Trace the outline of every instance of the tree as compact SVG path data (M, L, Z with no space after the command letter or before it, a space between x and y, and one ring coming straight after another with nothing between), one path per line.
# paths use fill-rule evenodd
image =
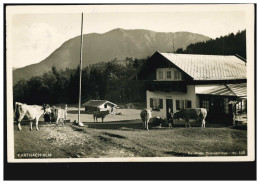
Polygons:
M183 53L184 52L182 48L178 48L180 49L177 49L176 53Z
M246 30L245 30L240 32L237 32L235 36L233 33L232 33L226 36L222 36L218 38L209 40L205 42L200 42L192 44L191 44L182 52L189 54L202 54L223 55L233 55L237 54L245 58L246 58ZM177 50L177 53L181 53L181 50Z
M138 59L135 59L133 65L133 66L135 69L139 68L139 63Z
M133 66L133 62L131 62L131 58L127 58L129 61L112 60L112 61L100 63L88 66L82 69L82 97L82 102L92 99L107 99L116 102L123 101L121 102L137 101L143 98L143 94L145 94L139 86L135 86L134 82L130 85L128 78L138 69ZM14 101L30 104L40 104L47 103L51 104L66 103L78 103L79 87L79 66L75 69L57 70L55 66L53 66L50 71L45 73L41 76L33 77L27 81L23 80L19 81L14 87ZM144 59L135 59L136 64L142 66L148 58ZM140 88L141 90L136 91L136 88Z

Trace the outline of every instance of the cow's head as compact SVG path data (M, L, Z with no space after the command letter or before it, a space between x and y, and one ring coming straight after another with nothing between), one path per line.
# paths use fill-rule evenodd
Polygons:
M51 109L49 105L48 104L44 104L43 106L44 114L50 114L51 113Z

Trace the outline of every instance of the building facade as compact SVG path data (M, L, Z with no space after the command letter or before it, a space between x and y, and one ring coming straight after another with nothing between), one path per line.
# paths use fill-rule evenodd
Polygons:
M245 106L246 96L246 62L235 56L196 55L194 54L180 54L155 52L153 56L143 65L136 74L131 77L131 80L141 80L145 81L146 90L146 100L147 108L153 110L153 116L166 117L166 113L170 108L172 112L177 112L182 109L189 108L197 108L202 107L207 109L209 116L208 118L213 118L219 116L232 119L233 112L231 102L235 101L237 104L241 102L241 106Z

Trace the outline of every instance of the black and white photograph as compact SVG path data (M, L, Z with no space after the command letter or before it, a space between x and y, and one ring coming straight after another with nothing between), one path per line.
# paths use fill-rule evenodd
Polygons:
M6 49L7 139L7 163L54 162L160 162L255 161L255 156L255 37L255 10L253 4L156 4L152 5L122 4L114 5L26 5L6 6Z

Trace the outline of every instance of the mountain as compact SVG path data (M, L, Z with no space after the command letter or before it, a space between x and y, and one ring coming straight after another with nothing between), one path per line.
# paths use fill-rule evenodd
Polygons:
M174 47L176 51L179 48L186 49L187 46L192 43L200 42L209 40L211 38L201 35L188 32L178 32L174 33L154 32L155 31L137 29L133 30L126 30L118 28L102 34L93 33L83 35L83 67L91 64L95 64L99 62L106 62L115 58L120 59L125 59L126 57L139 58L137 59L145 58L152 55L156 51L167 52L171 52L173 48L173 37L174 39ZM53 65L58 69L75 68L79 65L80 59L80 41L81 37L78 36L65 42L44 60L38 63L14 70L13 73L13 84L15 85L19 80L23 79L27 80L34 76L40 75L50 70Z

